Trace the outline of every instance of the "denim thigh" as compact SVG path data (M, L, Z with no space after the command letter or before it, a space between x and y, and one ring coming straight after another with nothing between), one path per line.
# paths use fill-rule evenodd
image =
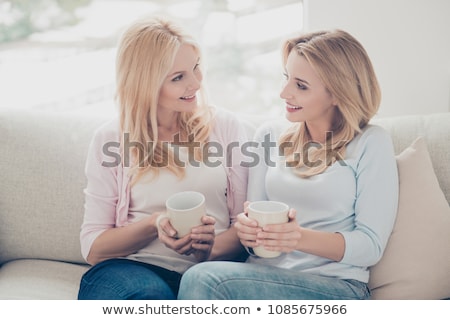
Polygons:
M78 296L78 300L126 300L130 299L137 300L170 300L175 299L177 294L181 275L178 273L145 263L126 259L109 259L93 266L84 274L81 280Z
M181 281L178 299L196 300L203 299L249 300L253 299L264 300L300 300L369 299L370 293L367 284L356 280L348 280L335 278L263 265L247 263L225 262L205 262L192 267L184 274Z

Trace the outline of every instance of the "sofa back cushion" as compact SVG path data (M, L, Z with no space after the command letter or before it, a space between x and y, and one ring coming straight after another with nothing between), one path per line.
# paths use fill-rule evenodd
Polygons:
M79 237L80 226L82 222L84 198L83 189L86 183L84 173L85 158L90 140L94 131L105 119L65 113L55 113L2 110L0 114L0 143L1 147L0 158L1 169L0 178L0 264L13 259L26 258L48 259L84 263L80 252Z
M434 170L438 179L439 184L445 196L448 203L450 203L450 112L446 113L438 113L427 115L411 115L376 119L373 122L385 128L390 134L393 140L396 154L400 153L419 137L423 137L426 142Z
M372 292L372 299L444 299L450 297L450 251L448 245L450 241L450 207L439 186L424 139L420 137L409 147L397 156L397 164L399 172L399 201L398 212L393 230L382 258L375 266L371 267L369 286Z

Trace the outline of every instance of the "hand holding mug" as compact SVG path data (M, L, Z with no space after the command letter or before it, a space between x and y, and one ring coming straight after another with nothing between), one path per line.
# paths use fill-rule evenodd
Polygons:
M174 230L167 217L163 216L163 218L159 220L159 230L158 237L161 242L165 244L165 246L177 252L178 254L187 255L194 254L198 262L204 261L208 259L214 244L215 236L215 230L214 225L216 221L212 216L203 216L201 220L202 221L202 225L193 228L191 233L181 238L173 237L163 230Z
M214 226L216 221L214 217L208 216L203 216L202 221L203 225L193 228L190 235L192 242L191 244L192 252L198 261L200 262L208 260L215 240L215 228Z
M296 213L295 209L290 209L288 215L288 222L279 224L269 224L263 227L261 231L257 235L257 239L256 241L257 245L262 246L268 251L283 252L291 252L298 249L300 240L302 236L302 230L296 219Z
M237 234L239 238L241 243L244 247L253 248L259 245L256 242L257 238L257 234L263 230L258 225L257 221L248 217L248 204L251 203L247 201L244 205L244 212L237 216L237 220L234 226L237 230Z
M168 247L180 254L188 255L194 254L198 261L203 261L208 259L215 239L214 218L206 215L205 197L201 193L193 191L186 191L177 193L168 198L166 202L166 213L159 216L157 222L159 233L159 239Z
M252 249L257 256L265 258L271 258L278 257L283 252L291 251L294 249L288 249L284 246L286 240L289 240L291 229L299 230L295 218L295 210L290 210L286 204L275 201L257 201L245 204L245 213L238 216L238 221L235 225L238 231L238 235L243 245Z

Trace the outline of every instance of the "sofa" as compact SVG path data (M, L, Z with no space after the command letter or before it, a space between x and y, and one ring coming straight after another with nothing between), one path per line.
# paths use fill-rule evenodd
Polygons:
M0 114L0 226L0 299L39 300L76 299L81 276L88 268L80 253L79 232L83 217L84 189L86 182L84 167L88 146L94 130L114 115L89 115L79 112L1 109ZM386 128L392 136L397 154L404 152L418 137L422 136L422 146L429 150L428 164L435 173L420 169L412 162L413 170L406 177L401 176L400 185L404 180L407 186L414 184L427 190L413 190L403 202L410 206L404 220L408 222L415 218L419 227L423 228L423 219L432 221L424 236L434 238L429 245L438 247L437 252L430 253L430 248L423 245L423 239L417 234L416 226L401 228L406 237L395 229L388 245L390 261L381 261L379 265L374 266L370 284L374 294L374 299L444 299L450 297L450 259L448 255L450 251L450 113L425 115L416 115L375 119L376 123ZM415 177L419 171L424 173L425 180L431 177L432 188L422 181L408 182L407 177ZM244 117L250 134L263 118ZM408 279L400 279L417 259L417 254L424 266L414 267ZM438 215L431 217L427 210L439 201ZM418 218L408 217L409 211L425 207L417 213ZM408 159L415 159L413 145ZM412 243L407 239L415 234L416 239ZM427 198L422 194L433 193ZM404 255L411 251L410 257ZM436 194L439 200L433 199ZM434 274L436 279L430 280Z

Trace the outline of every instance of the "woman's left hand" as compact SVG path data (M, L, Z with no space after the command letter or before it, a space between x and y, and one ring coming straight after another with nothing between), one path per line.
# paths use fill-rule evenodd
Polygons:
M263 231L258 232L256 242L259 245L264 246L265 249L273 251L288 252L292 251L297 250L302 234L301 233L301 228L298 223L296 219L296 212L293 208L289 212L289 219L287 223L267 225L261 229Z
M214 226L215 222L214 218L210 216L202 216L202 225L193 228L190 233L181 238L173 237L176 233L172 227L169 228L166 224L170 224L167 218L163 219L160 223L160 231L158 236L160 241L165 244L165 246L177 252L178 254L187 255L193 254L199 262L207 260L211 252L215 237L215 230ZM167 234L165 230L173 231L172 235Z
M206 261L209 257L215 240L215 230L214 226L216 221L213 217L209 216L203 216L202 221L203 225L195 227L191 230L190 237L192 241L191 252L189 253L193 253L196 258L198 262Z

